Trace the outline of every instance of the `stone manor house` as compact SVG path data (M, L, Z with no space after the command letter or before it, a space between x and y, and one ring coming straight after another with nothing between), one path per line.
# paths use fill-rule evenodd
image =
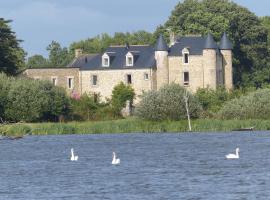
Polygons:
M210 32L207 37L197 36L189 36L181 37L176 40L172 37L170 43L170 47L168 47L162 35L160 35L154 47L150 45L136 45L110 46L103 54L90 55L86 55L79 49L75 49L75 59L66 68L31 68L24 71L24 75L34 79L49 80L55 85L64 87L70 95L75 93L80 95L84 93L100 94L101 99L110 98L113 88L121 81L132 86L137 96L143 93L143 91L156 90L166 84L174 82L179 84L192 92L196 92L197 88L210 88L214 89L218 86L223 85L228 89L233 89L232 74L232 45L225 32L218 45L214 40Z

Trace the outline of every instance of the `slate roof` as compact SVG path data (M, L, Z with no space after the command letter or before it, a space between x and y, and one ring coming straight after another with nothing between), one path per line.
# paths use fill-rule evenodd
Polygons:
M175 44L169 48L165 42L162 35L158 39L155 47L148 45L137 45L115 46L108 47L105 52L101 54L91 55L84 55L74 60L68 67L78 67L82 70L93 70L132 69L143 69L152 68L156 67L155 54L155 50L160 51L168 51L168 56L182 56L182 50L187 47L190 55L202 55L204 49L215 49L218 54L220 49L210 33L207 37L195 36L187 36L178 38ZM224 34L221 41L220 48L227 49L232 47L230 42L228 38ZM129 51L134 57L134 66L126 66L126 55ZM102 67L102 57L105 53L110 56L110 67Z
M169 56L182 56L182 51L184 48L188 48L189 50L189 54L192 55L202 55L205 43L205 38L201 37L189 36L191 37L182 37L178 38L175 44L171 47L169 52Z
M154 49L152 46L148 45L147 46L143 45L139 46L135 45L130 45L128 49L126 46L112 46L107 49L104 53L106 53L110 56L110 66L108 67L103 67L102 64L102 55L104 54L92 55L88 55L82 56L72 62L74 63L68 66L72 67L76 67L74 66L80 67L80 70L97 70L120 69L137 69L152 68L156 66L156 62L154 56ZM134 65L132 66L126 66L126 54L129 52L136 56L134 59Z
M204 49L217 49L218 48L216 43L213 38L212 34L208 33L207 38L206 36L205 42Z
M168 47L167 44L164 39L162 34L160 34L155 46L155 50L158 51L168 51Z
M186 48L189 50L189 55L202 55L204 49L215 49L217 53L219 53L219 49L211 34L207 34L209 35L207 37L197 36L186 36L178 38L175 44L171 47L170 48L169 52L169 56L182 56L182 51L185 47Z
M221 40L220 45L220 49L223 50L232 50L233 48L233 46L231 42L227 36L227 35L228 34L224 33Z

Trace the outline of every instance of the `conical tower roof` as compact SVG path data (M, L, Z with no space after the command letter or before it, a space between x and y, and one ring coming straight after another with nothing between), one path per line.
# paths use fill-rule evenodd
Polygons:
M224 31L224 33L221 40L220 45L220 49L223 50L232 50L233 48L233 46L231 42L227 36L227 35Z
M162 34L160 34L156 44L155 47L155 51L168 51L168 47L164 39Z
M206 38L204 49L217 49L217 45L213 38L212 34L210 33L209 32Z

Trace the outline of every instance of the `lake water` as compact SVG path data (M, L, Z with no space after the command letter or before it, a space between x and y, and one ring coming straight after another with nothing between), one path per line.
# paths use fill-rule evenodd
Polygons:
M202 199L221 200L270 199L270 132L235 132L233 133L199 133L177 134L119 134L85 135L43 136L29 136L24 139L15 141L0 140L0 200L53 200L57 199L80 200L88 199L93 200L97 199L120 200L160 200L167 199L174 200L178 199L197 200ZM240 160L226 160L224 155L234 152L236 147L240 147ZM111 165L112 151L115 151L121 160L121 164L117 166ZM70 150L71 146L79 157L77 162L70 162Z

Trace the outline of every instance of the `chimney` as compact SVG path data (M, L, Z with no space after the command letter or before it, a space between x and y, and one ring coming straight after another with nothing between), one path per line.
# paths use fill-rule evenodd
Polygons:
M126 49L129 50L130 46L128 42L126 42Z
M75 58L77 58L81 56L83 52L82 49L75 49Z
M170 47L174 45L176 41L175 37L175 33L171 30L169 31L170 37Z

